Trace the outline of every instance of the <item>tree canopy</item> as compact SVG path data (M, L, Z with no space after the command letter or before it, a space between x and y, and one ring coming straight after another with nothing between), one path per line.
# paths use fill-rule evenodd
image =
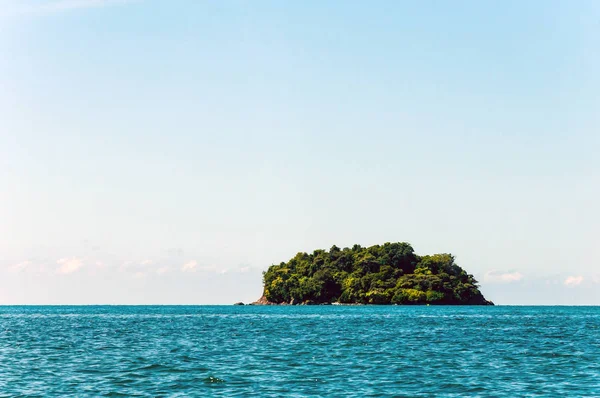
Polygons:
M328 250L315 250L312 254L299 253L287 262L282 262L278 265L273 265L263 273L264 291L263 295L266 302L279 304L286 303L292 304L309 303L319 304L332 302L363 304L437 304L454 305L459 304L482 305L492 305L483 296L479 290L477 280L456 264L452 254L417 255L410 244L403 242L363 247L359 245L341 249L334 245Z

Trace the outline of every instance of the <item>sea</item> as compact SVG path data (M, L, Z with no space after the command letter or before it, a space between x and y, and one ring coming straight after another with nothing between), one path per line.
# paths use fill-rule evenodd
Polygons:
M152 397L489 397L543 396L548 397L600 397L600 307L450 306L6 306L0 308L0 397L129 396Z

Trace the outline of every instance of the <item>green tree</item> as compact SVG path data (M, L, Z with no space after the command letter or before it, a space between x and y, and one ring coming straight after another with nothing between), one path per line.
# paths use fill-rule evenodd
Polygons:
M455 263L454 257L450 254L438 254L422 256L416 255L411 245L405 242L389 243L364 248L358 245L341 249L334 245L327 251L319 249L310 254L306 253L297 253L291 260L270 267L263 275L264 295L267 300L275 303L304 302L309 301L323 303L338 301L342 303L399 304L489 304L478 289L478 284L475 278Z

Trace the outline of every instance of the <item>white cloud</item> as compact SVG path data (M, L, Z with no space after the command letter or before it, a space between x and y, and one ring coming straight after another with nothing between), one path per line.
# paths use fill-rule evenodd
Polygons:
M219 273L223 274L228 272L228 270L227 269L223 269L214 265L203 265L197 267L197 270L206 272Z
M510 271L506 272L496 271L489 271L484 276L484 281L492 283L509 283L521 281L524 277L524 275L517 271Z
M137 272L133 274L133 277L136 279L144 279L146 276L147 275L143 272Z
M140 261L125 261L121 263L120 269L123 270L136 271L141 269L144 270L149 268L147 267L150 267L155 264L155 262L151 260L147 259Z
M564 282L564 285L568 287L574 287L579 285L583 282L584 278L581 276L570 276L566 278Z
M32 265L31 261L24 261L17 264L10 266L10 270L14 272L25 270L31 266Z
M182 265L181 270L184 272L197 272L195 271L206 272L219 273L224 274L228 272L228 269L223 269L214 265L200 265L197 261L193 260Z
M0 16L14 16L36 14L49 14L64 11L87 8L95 8L132 2L133 0L52 0L38 1L34 2L30 0L5 1L0 12Z
M63 258L58 260L57 263L61 266L57 269L57 273L62 274L70 274L75 272L79 270L83 265L83 261L81 259L74 257L69 258Z
M48 264L47 260L42 259L38 259L28 260L23 261L16 264L11 265L7 267L7 271L13 273L25 272L32 274L44 274L47 270Z
M183 263L182 270L184 272L192 272L196 270L198 263L195 261L190 261L184 264Z
M159 267L156 271L156 274L161 275L165 274L166 273L170 271L169 267L165 266L160 268Z
M120 272L130 273L137 278L140 278L142 273L146 276L155 275L162 275L168 272L172 271L172 264L166 263L164 261L151 259L143 259L145 260L126 261L122 262L119 268ZM194 262L190 261L182 266L182 270L187 271L194 271L195 269Z

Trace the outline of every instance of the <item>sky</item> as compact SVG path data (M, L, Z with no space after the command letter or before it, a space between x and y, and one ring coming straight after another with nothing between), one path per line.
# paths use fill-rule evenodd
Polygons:
M318 1L0 0L0 304L225 304L255 301L262 293L262 271L303 251L398 241L411 243L418 254L452 253L459 264L478 279L485 297L499 304L600 304L600 3L594 0L468 1Z

